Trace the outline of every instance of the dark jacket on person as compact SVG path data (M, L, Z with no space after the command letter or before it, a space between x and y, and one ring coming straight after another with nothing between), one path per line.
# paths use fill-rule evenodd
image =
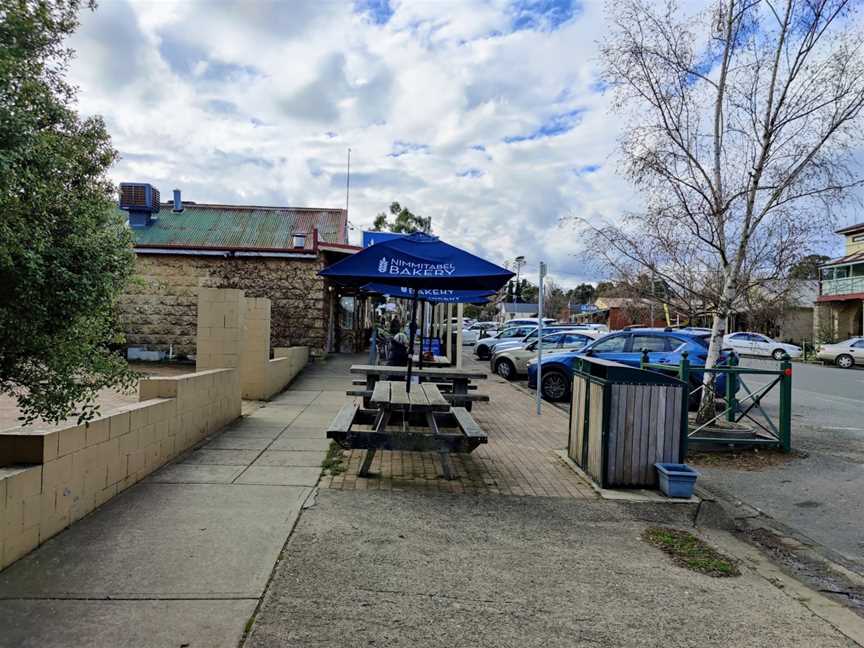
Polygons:
M403 333L399 333L390 340L390 355L388 359L388 366L407 366L408 360L408 341L406 337Z

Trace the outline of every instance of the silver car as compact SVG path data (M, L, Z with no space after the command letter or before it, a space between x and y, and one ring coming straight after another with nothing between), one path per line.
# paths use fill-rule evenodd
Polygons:
M817 356L820 359L832 362L839 367L847 369L856 366L854 365L864 366L864 337L854 337L845 341L832 344L824 344L820 346Z
M533 325L505 328L498 333L496 335L478 340L474 347L474 353L479 359L484 360L489 359L496 345L500 343L516 340L521 340L538 328Z

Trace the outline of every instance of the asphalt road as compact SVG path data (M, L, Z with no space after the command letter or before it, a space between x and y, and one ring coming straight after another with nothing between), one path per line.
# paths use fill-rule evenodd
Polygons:
M703 485L741 500L854 562L864 574L864 369L843 370L835 367L795 363L793 367L793 447L802 454L780 464L757 469L743 468L734 462L720 462L717 466L699 466ZM776 423L778 410L778 393L775 388L764 397L763 408ZM768 359L744 358L741 365L762 368L773 368L780 364ZM752 390L765 383L764 378L752 376L744 380ZM569 411L569 403L558 403L558 407ZM527 380L517 382L527 389Z
M834 367L795 364L793 370L792 442L794 448L804 454L781 465L759 470L744 470L733 467L700 467L705 485L736 497L854 562L864 571L864 370L842 370ZM777 394L771 393L764 400L768 416L777 416ZM750 360L743 364L751 366L768 366L770 361ZM752 388L765 382L752 378L747 383Z

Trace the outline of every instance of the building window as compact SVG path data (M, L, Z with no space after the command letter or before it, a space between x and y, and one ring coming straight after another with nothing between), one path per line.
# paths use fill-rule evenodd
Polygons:
M853 236L851 240L854 243L864 242L864 234L860 234L860 235Z

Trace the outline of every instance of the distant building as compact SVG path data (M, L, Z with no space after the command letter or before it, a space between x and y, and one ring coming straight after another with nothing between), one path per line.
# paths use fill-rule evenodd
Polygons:
M498 316L500 321L505 322L518 317L537 317L539 306L537 303L523 303L501 302L498 305Z
M129 286L119 304L128 346L179 354L194 354L197 317L197 290L199 286L244 289L249 297L268 297L272 302L272 346L308 345L312 350L353 351L362 345L360 308L352 295L342 295L338 288L328 286L317 274L323 267L360 249L347 244L347 212L343 209L206 204L182 201L176 189L173 202L160 203L158 190L142 183L122 183L120 208L127 212L136 254L136 281Z
M667 325L662 304L654 303L647 299L627 297L599 297L594 301L593 308L585 308L582 312L574 314L571 318L578 323L599 323L606 324L610 330L619 330L631 325L657 326L662 327Z
M864 222L840 229L835 232L845 237L845 255L822 265L820 269L820 288L814 320L814 336L818 339L830 338L840 340L864 334Z

